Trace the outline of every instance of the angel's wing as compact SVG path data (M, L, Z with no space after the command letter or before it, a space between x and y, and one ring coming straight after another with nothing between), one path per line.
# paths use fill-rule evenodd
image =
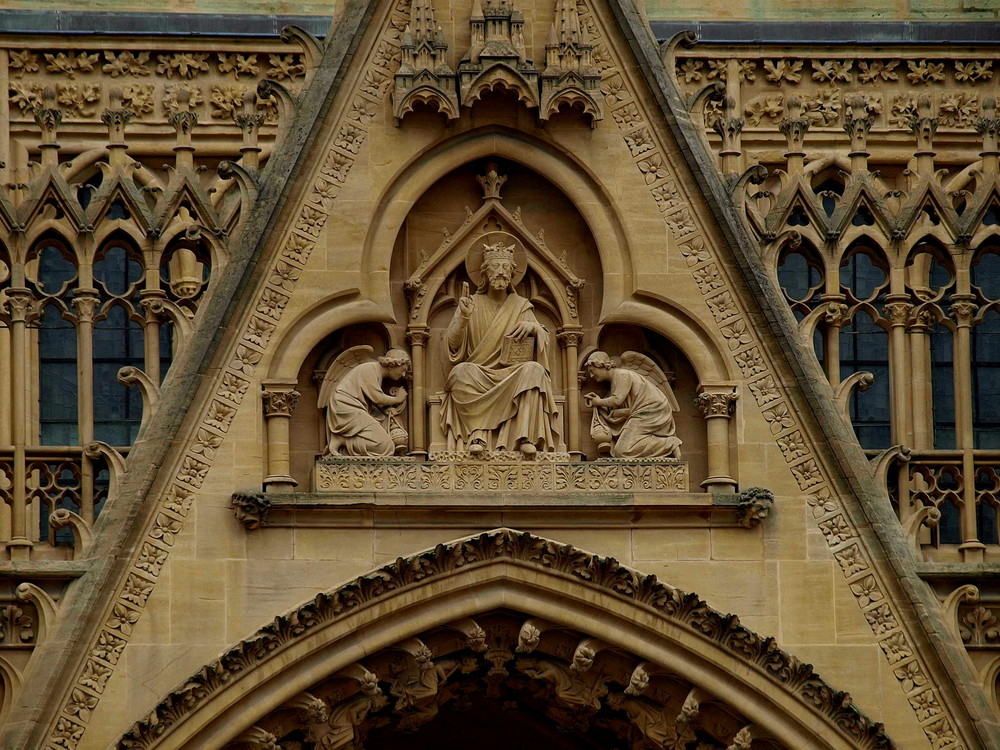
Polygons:
M372 361L374 357L374 351L372 347L367 345L359 345L348 349L338 355L328 368L319 390L317 406L322 408L328 405L337 384L349 370L360 364Z
M639 373L654 383L665 395L673 411L679 411L679 406L668 379L664 373L652 359L641 353L633 351L626 351L621 356L621 366Z

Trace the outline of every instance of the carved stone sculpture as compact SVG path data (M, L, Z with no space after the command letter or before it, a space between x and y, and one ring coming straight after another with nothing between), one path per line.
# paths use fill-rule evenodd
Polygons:
M623 711L646 740L650 742L656 747L684 747L696 737L690 725L676 726L669 710L640 698L634 698L623 694L613 693L607 697L607 704L613 709Z
M666 376L654 362L643 354L630 351L621 355L621 365L615 363L606 352L596 351L589 356L585 365L589 377L595 381L609 383L609 394L603 398L592 392L585 395L586 405L594 409L590 434L599 442L598 451L616 458L680 458L681 440L676 437L673 414L679 407Z
M448 436L476 456L488 450L519 450L527 456L533 456L537 450L553 451L558 441L557 408L553 397L549 363L550 333L536 320L531 303L513 289L525 270L525 255L515 237L503 232L493 232L480 239L470 251L466 263L469 276L479 285L476 293L470 296L466 285L446 335L449 358L453 365L446 382L442 408L442 426Z
M393 387L388 394L382 390L383 379L401 380L411 365L408 352L394 348L375 360L370 346L357 346L344 351L330 366L319 391L318 406L327 410L326 418L328 443L326 455L386 457L406 450L407 435L397 417L407 397L405 387Z

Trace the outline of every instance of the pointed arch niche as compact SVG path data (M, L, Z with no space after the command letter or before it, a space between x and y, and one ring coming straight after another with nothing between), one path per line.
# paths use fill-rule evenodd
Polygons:
M892 747L880 724L873 723L842 693L829 686L810 667L740 624L736 616L715 612L697 597L604 558L523 532L500 528L404 558L317 597L280 617L199 670L132 727L116 744L122 750L283 747L386 750L408 747L463 746L472 739L479 748L674 748L720 750L871 750Z
M469 252L489 232L502 231L514 237L525 251L526 272L517 286L518 293L532 302L536 317L550 332L552 382L560 410L562 447L580 456L583 415L577 379L578 352L599 319L603 288L603 271L594 238L583 216L566 195L542 175L516 162L498 159L471 160L437 180L414 204L404 220L395 241L390 269L390 289L395 320L405 322L403 333L413 354L413 404L426 403L425 410L411 409L411 433L414 453L448 448L439 426L439 399L449 367L444 337L465 283L473 291L477 288L464 265Z

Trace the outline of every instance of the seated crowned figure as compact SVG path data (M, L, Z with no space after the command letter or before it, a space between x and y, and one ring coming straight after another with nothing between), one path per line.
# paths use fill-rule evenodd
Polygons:
M447 378L442 406L442 425L445 432L475 456L487 450L518 450L529 457L538 450L553 451L558 441L557 408L553 397L549 363L549 332L536 320L531 303L514 290L514 285L525 273L525 254L513 236L503 232L493 232L480 239L470 251L466 263L470 276L478 286L476 293L470 296L466 285L446 334L449 359L453 366Z

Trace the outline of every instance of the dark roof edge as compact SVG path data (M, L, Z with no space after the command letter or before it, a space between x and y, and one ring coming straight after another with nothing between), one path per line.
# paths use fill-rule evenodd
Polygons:
M1000 21L880 21L870 22L848 21L825 22L777 21L709 21L693 20L653 20L649 24L657 38L666 39L683 30L694 30L704 43L773 44L804 43L839 44L1000 44ZM2 10L0 14L0 34L116 35L274 37L287 25L299 26L317 37L325 36L332 20L331 16L221 13L128 12L124 13L66 10Z

